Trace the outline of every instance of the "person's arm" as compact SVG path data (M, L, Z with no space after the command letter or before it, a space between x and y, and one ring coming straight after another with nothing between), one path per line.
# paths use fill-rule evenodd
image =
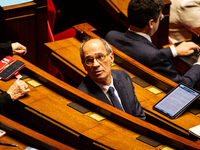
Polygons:
M4 108L11 103L12 103L12 100L10 96L7 92L1 90L0 99L0 110Z
M187 56L193 53L194 53L194 49L197 49L195 50L199 51L200 47L196 44L192 42L183 42L176 47L177 55L180 56Z
M26 47L21 44L17 42L11 44L12 46L13 55L17 54L18 55L24 55L28 52L27 51Z
M9 42L5 43L0 43L0 55L9 55L11 56L16 54L19 55L24 55L28 52L27 51L26 47L21 44L17 42L13 43Z
M183 82L184 83L192 87L196 87L195 86L200 80L200 65L194 65L182 76L179 74L174 65L172 61L169 57L169 48L167 49L166 47L166 53L164 48L161 52L159 49L159 51L153 54L149 57L149 62L151 62L149 68L160 74L173 81L177 83Z
M0 55L8 55L12 56L13 54L11 42L6 42L8 43L0 43Z
M11 103L16 100L23 96L25 96L23 95L27 93L31 90L27 87L29 86L23 81L19 79L18 79L12 84L14 85L11 85L7 92L0 90L1 91L0 98L0 110L2 109Z
M140 104L140 102L139 102L135 93L135 88L133 84L132 85L132 80L128 73L127 73L123 71L120 73L123 73L126 79L127 79L126 86L130 88L131 89L127 92L131 92L132 90L132 92L131 96L132 95L130 100L131 102L129 103L133 105L131 105L132 110L132 114L138 118L144 120L144 121L146 120L146 116Z
M133 85L133 91L134 95L133 99L135 102L134 101L134 106L131 107L135 107L132 109L136 110L134 114L136 117L145 121L146 120L146 116L142 108L140 103L139 102L135 93L135 89ZM130 82L132 83L131 79Z
M14 101L23 96L25 96L23 95L27 93L31 90L27 87L29 86L23 81L19 79L17 79L14 83L8 90L7 92L10 96L13 101Z

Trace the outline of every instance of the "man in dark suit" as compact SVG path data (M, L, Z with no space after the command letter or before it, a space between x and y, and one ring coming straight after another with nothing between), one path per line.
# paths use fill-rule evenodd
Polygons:
M111 48L105 40L101 39L90 39L82 44L80 49L80 53L83 65L88 74L84 79L82 83L79 85L78 89L104 102L130 114L144 120L147 119L137 99L134 91L134 87L131 80L130 76L125 72L121 70L111 70L111 66L114 61L114 56L113 52ZM112 91L115 93L108 93Z
M199 46L192 42L184 42L178 45L176 48L173 46L167 47L169 48L157 49L152 43L150 37L158 30L159 22L163 19L162 10L164 6L164 0L130 0L128 8L128 17L130 25L129 29L124 33L116 31L111 31L107 34L105 39L111 44L118 49L131 57L146 66L150 68L156 72L178 83L182 82L192 87L194 87L199 83L200 79L200 58L198 58L197 63L192 66L190 70L186 72L183 76L179 75L172 61L173 57L180 56L185 56L189 55L193 53L196 48L199 52Z

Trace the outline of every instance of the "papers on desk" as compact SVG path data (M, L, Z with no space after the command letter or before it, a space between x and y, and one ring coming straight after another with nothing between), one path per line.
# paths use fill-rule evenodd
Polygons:
M189 129L189 132L199 138L200 138L200 125L198 125Z
M19 4L30 2L34 1L32 0L0 0L0 6L2 7L14 5Z

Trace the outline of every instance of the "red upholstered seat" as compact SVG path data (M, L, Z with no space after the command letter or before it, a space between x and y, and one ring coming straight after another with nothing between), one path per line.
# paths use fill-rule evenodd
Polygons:
M66 30L61 32L54 35L54 39L55 41L67 38L74 37L76 36L76 32L74 28L70 28Z
M59 14L59 10L57 11L56 10L52 1L53 0L47 0L48 10L47 22L48 36L48 41L51 42L67 38L74 37L76 36L76 32L75 29L71 28L61 32L54 35L53 34L53 30L55 22L55 20L57 12L58 12ZM65 81L65 79L63 75L57 67L56 67L52 64L50 58L48 61L48 71L51 75L59 77L61 80Z
M57 12L60 12L58 11L60 10L56 11L56 10L52 1L53 0L47 0L48 9L48 13L47 20L48 18L50 28L48 27L49 32L52 32L52 35L53 33L53 30L54 26ZM53 35L53 36L54 37L54 41L64 39L64 38L75 37L76 35L76 33L75 29L71 28L70 28L66 30L56 34L57 35Z

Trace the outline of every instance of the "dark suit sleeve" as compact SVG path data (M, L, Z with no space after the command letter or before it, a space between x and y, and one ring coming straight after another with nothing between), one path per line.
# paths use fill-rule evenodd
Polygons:
M12 100L10 96L7 92L3 91L0 93L0 110L4 108L11 103L12 103Z
M127 81L131 84L133 96L131 99L133 101L131 108L132 106L132 111L133 115L137 117L138 118L143 119L141 120L146 120L146 116L139 102L135 93L135 89L132 83L132 81L129 75L126 73L127 77L129 81Z
M13 54L12 53L12 49L11 42L6 42L8 43L0 43L0 55L8 55L12 56Z
M177 83L181 83L182 82L192 87L195 87L200 81L200 65L195 65L191 67L192 68L182 76L179 74L174 65L172 60L173 56L170 48L157 49L153 44L145 38L141 36L130 31L124 32L126 33L121 33L117 31L110 31L106 36L106 40L111 44L121 51L123 52L137 61L151 69L167 78Z
M166 52L170 50L167 50L165 51L163 48L162 51L157 52L150 60L151 63L152 61L150 68L160 74L164 76L177 83L181 83L181 82L186 84L192 87L194 87L199 83L200 79L200 65L195 65L190 68L183 76L180 75L175 68L175 67L171 59L170 60L170 55Z
M93 84L88 75L86 75L86 76L81 83L77 88L78 89L82 91L87 94L91 95L91 86L93 86Z
M87 75L86 76L82 82L78 87L78 89L91 96L104 102L110 105L112 105L107 97L99 86Z
M112 74L114 81L114 85L118 93L125 111L126 112L140 119L145 120L146 118L145 113L144 113L142 108L136 96L134 87L132 83L132 81L130 77L125 71L119 70L112 70Z

